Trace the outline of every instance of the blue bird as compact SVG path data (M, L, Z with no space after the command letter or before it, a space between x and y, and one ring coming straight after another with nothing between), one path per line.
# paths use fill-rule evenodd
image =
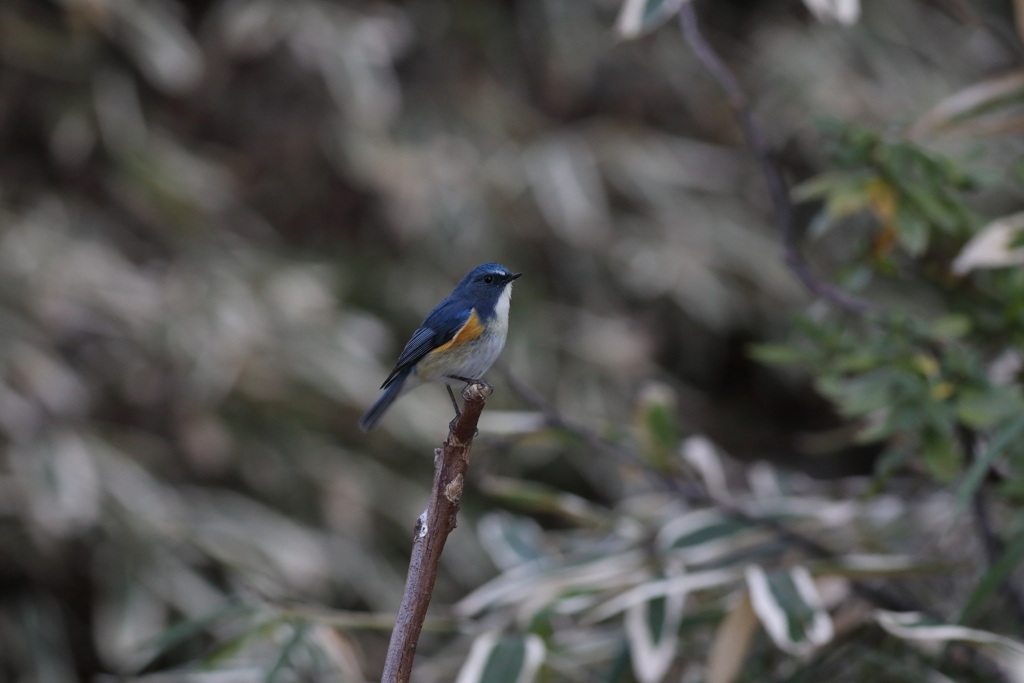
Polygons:
M506 341L512 284L523 273L513 273L500 264L492 262L477 266L461 280L452 293L429 314L405 346L393 370L382 385L383 393L360 419L359 426L364 431L371 430L400 395L426 381L444 383L458 415L459 408L451 389L451 382L465 382L478 379L490 368L500 353Z

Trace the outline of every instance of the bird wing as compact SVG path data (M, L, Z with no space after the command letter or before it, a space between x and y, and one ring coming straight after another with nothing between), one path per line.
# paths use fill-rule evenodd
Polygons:
M382 386L384 388L394 381L404 370L413 366L431 351L453 340L467 324L476 318L474 309L463 302L449 298L437 306L414 333L404 348L394 368Z

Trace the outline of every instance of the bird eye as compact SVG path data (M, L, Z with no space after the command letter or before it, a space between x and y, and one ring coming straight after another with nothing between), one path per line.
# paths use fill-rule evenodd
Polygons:
M492 283L494 279L492 275L489 275L485 276L484 281L485 283L490 284Z

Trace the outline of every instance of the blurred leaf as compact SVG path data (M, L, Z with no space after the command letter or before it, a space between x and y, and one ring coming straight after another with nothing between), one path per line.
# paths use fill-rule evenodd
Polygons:
M998 105L1017 100L1024 96L1024 71L1014 71L980 81L946 98L917 120L910 128L909 135L915 137L936 133L972 117L990 110Z
M270 637L275 629L279 628L284 619L276 616L251 626L239 634L222 643L201 660L207 666L215 666L231 659L256 640Z
M750 565L746 572L747 583L753 608L768 633L779 648L791 654L804 655L831 640L833 635L832 622L822 603L810 574L805 567L800 566L768 573L758 565Z
M856 24L860 15L860 0L804 0L804 4L819 21L834 21L841 24L848 25Z
M200 618L188 619L178 622L166 630L147 644L155 649L153 656L150 661L165 652L200 635L214 624L248 616L254 611L254 607L235 600L229 600L228 602Z
M890 446L885 450L880 458L876 461L875 468L875 480L872 490L876 492L882 490L887 483L890 477L912 457L915 449L905 446L901 447L895 446Z
M708 655L705 679L705 683L734 683L739 677L745 663L752 639L759 622L752 606L749 593L745 591L718 627Z
M676 593L635 604L626 611L625 628L631 651L631 657L634 673L640 683L659 683L674 660L679 640L679 628L682 618L687 595L683 593Z
M925 428L922 435L923 456L924 462L930 474L941 482L950 482L962 471L963 463L963 454L956 438L952 433L931 428Z
M892 370L885 368L846 380L830 377L818 377L816 383L817 387L824 395L837 403L841 413L849 417L859 417L876 410L890 406L890 397Z
M267 673L265 679L265 683L274 683L277 677L286 667L290 665L292 655L296 648L303 643L305 635L309 628L308 622L292 623L292 634L282 647L274 663Z
M495 565L502 569L508 569L544 556L543 548L544 538L543 532L539 525L531 519L515 516L506 512L493 512L483 516L478 523L477 529L481 544L488 553Z
M1010 577L1024 559L1024 535L1021 535L1011 542L1007 543L1002 555L988 570L977 583L961 612L957 622L963 625L971 620L987 598L994 593L1001 584Z
M644 577L631 589L598 606L587 615L586 623L597 623L637 605L657 598L676 594L682 595L735 583L741 578L740 571L733 569L716 569L714 570L690 572L664 579L651 580L649 576Z
M1024 41L1024 0L1014 0L1014 15L1018 36Z
M925 377L931 379L937 378L940 374L941 367L938 361L933 354L924 352L917 352L913 358L913 366Z
M688 437L682 444L682 455L686 462L698 472L709 494L716 500L727 500L731 498L728 488L725 472L721 458L715 445L706 437L702 435Z
M837 372L850 373L864 372L876 367L884 361L873 348L863 348L838 356L834 362L834 367Z
M699 564L711 562L724 556L732 555L739 550L764 541L766 537L765 532L745 520L723 516L715 510L700 510L680 516L666 523L659 532L657 538L657 545L690 564Z
M929 325L929 329L932 335L938 339L947 340L958 339L970 332L972 324L971 320L968 316L960 314L950 314L934 319Z
M677 442L677 435L674 417L668 405L653 405L646 412L646 423L651 440L661 447L666 448L674 446Z
M862 172L853 173L842 171L826 171L801 182L791 188L790 192L793 202L801 203L817 199L823 199L836 194L844 194L845 190L856 188L860 200L855 211L865 207L867 202L865 187L872 177ZM833 214L838 216L843 214Z
M600 683L622 683L626 680L633 680L625 678L630 675L630 652L628 642L620 647L618 653L613 659L604 676L600 679Z
M615 30L619 38L626 40L635 38L654 30L664 23L678 12L683 3L690 0L624 0L615 25Z
M924 563L904 555L879 555L859 554L839 557L833 560L813 562L807 565L813 576L837 576L849 578L891 577L950 571L948 565L933 563Z
M1020 413L1022 406L1017 392L1013 389L1000 387L993 387L987 390L965 390L958 395L956 403L956 413L959 420L969 427L981 430L990 428L999 422L1015 414Z
M769 365L793 365L807 362L809 358L808 352L795 346L783 344L766 344L751 344L748 348L749 355L756 360Z
M532 683L546 656L546 648L540 637L534 634L510 634L502 635L492 631L479 636L473 643L468 658L461 668L455 683Z
M957 501L959 509L966 509L977 490L983 481L996 457L1024 431L1024 415L1006 425L992 436L985 450L977 456L971 464L957 492Z
M652 382L645 385L639 393L634 421L648 461L654 466L660 469L667 468L676 450L679 439L676 421L676 399L674 391L668 385Z
M580 497L537 482L493 475L486 475L480 479L479 486L481 491L506 503L533 512L556 515L574 523L586 526L603 526L611 522L611 517L608 511Z
M894 218L899 243L911 257L919 257L927 248L929 240L929 228L927 223L913 211L901 206Z
M899 195L897 189L891 184L879 177L874 177L866 184L865 189L873 212L882 224L887 225L896 217L899 206Z
M961 276L977 268L996 268L1024 264L1024 248L1012 248L1012 242L1024 227L1024 211L997 219L988 224L965 245L951 265L953 273Z
M979 646L1001 664L1004 672L1015 683L1024 683L1024 645L1009 638L985 631L935 622L918 613L910 612L903 613L875 610L875 619L886 631L895 636L907 640L937 644L955 641L966 642Z

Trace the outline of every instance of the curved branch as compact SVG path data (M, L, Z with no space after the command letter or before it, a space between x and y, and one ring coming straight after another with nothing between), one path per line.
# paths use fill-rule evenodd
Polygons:
M681 30L684 38L698 59L723 90L739 123L749 147L757 158L766 182L772 204L774 217L782 239L784 262L812 295L829 301L847 311L861 313L872 310L872 305L837 286L822 280L813 271L800 250L799 239L793 219L793 209L787 183L779 165L754 119L749 101L736 78L701 32L692 0L684 1L679 12Z

